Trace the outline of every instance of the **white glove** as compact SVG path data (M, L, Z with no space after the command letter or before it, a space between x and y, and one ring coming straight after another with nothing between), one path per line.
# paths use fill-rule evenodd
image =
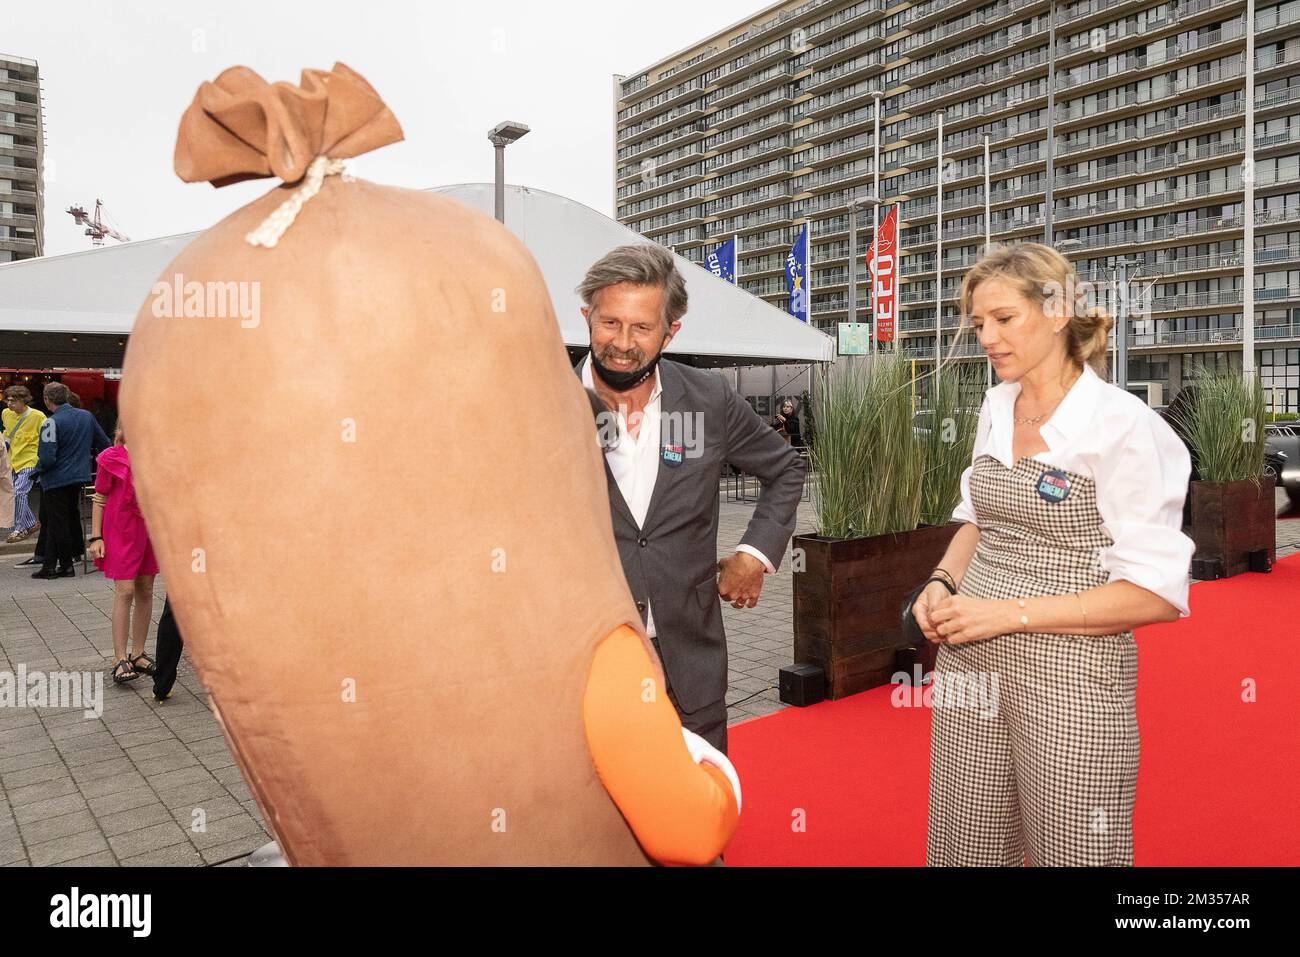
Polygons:
M710 764L725 774L731 785L739 813L742 804L740 783L734 766L726 756L697 734L684 727L682 731L687 748L696 764Z

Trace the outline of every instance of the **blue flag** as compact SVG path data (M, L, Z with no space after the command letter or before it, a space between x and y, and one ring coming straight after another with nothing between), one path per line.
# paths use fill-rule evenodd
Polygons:
M787 284L789 292L789 313L803 322L809 322L809 279L808 270L810 258L809 240L809 227L806 222L786 258L785 264Z
M705 258L704 266L716 276L734 284L736 280L737 264L737 239L734 237L721 245Z

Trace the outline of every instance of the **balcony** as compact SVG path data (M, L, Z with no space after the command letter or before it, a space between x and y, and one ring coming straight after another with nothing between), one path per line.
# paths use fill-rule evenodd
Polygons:
M873 127L875 118L873 112L874 106L870 104L833 118L821 120L793 131L796 145L807 143L822 143L834 138Z
M875 87L871 83L859 82L853 86L833 91L814 98L802 104L803 116L820 117L830 112L848 107L855 104L860 105L862 101L871 102L871 94Z
M785 157L774 160L736 172L708 180L703 184L706 194L724 195L737 190L767 185L788 176L789 164Z
M647 156L654 151L666 147L682 146L704 138L704 121L696 120L678 129L635 144L622 147L618 150L617 157L621 163Z
M1079 186L1089 186L1110 180L1144 176L1163 170L1176 168L1241 153L1242 145L1234 140L1216 143L1204 144L1192 150L1178 153L1167 153L1161 156L1105 165L1099 168L1056 174L1055 183L1057 189L1068 189ZM1277 142L1268 145L1289 142L1300 142L1300 127L1283 132ZM1257 137L1257 147L1261 146L1261 137Z
M692 164L703 155L703 143L698 141L654 157L646 156L638 162L620 166L617 180L618 184L627 184L634 180L660 177L685 164Z
M811 24L807 31L809 39L827 35L835 31L864 23L882 12L884 8L883 0L863 0L854 6Z
M881 71L882 66L879 52L858 55L852 59L821 70L813 74L804 82L802 92L815 94L823 92L831 85L857 82Z
M774 203L787 203L789 190L785 185L777 185L733 194L706 204L705 216L731 216L746 210Z
M848 218L847 214L814 221L811 223L810 236L814 239L824 238L848 232Z
M760 212L743 216L735 216L705 224L706 235L710 237L728 235L771 226L788 224L790 220L789 211L783 207L774 207Z
M757 138L762 138L789 128L791 122L786 109L779 109L758 121L749 123L709 136L705 141L706 152L729 146L739 147Z
M700 95L704 88L703 77L698 76L648 99L642 100L620 111L617 120L620 124L629 122L640 116L668 107L683 97ZM622 98L627 99L627 94Z
M816 168L833 163L849 154L858 153L873 154L873 137L871 133L861 133L851 137L805 151L799 158L805 166Z
M1077 219L1108 215L1115 212L1149 208L1186 202L1210 197L1225 198L1241 193L1241 184L1196 183L1191 185L1144 195L1126 195L1104 200L1065 206L1054 211L1052 219L1062 223ZM1270 185L1262 174L1257 185L1263 186Z
M1293 9L1285 11L1281 11L1277 8L1257 11L1255 21L1257 36L1300 22L1300 9Z
M1150 88L1131 92L1117 88L1112 89L1104 104L1099 103L1095 112L1086 112L1084 104L1062 106L1058 103L1058 124L1067 124L1085 120L1096 123L1098 118L1119 110L1156 103L1179 97L1194 90L1206 93L1209 88L1244 76L1244 60L1242 56L1236 56L1226 65L1168 85L1162 90L1154 91Z
M1241 343L1243 329L1239 326L1227 328L1182 330L1167 330L1159 329L1152 332L1130 334L1129 339L1130 348L1145 349L1179 346L1230 344ZM1255 339L1257 344L1300 339L1300 324L1262 324L1256 321L1255 328Z
M647 169L639 184L628 185L619 188L617 197L618 203L628 203L651 196L665 190L692 185L701 181L703 176L698 163L660 174L652 163Z
M1162 242L1189 236L1242 230L1243 216L1238 215L1206 217L1160 226L1140 229L1126 228L1102 234L1074 237L1080 244L1076 249L1100 249ZM1279 210L1266 210L1256 214L1256 224L1300 222L1300 205Z
M653 213L667 212L686 204L699 202L705 192L697 185L659 196L645 199L634 203L620 204L618 216L619 220L629 220L641 218Z
M704 165L707 174L716 174L735 169L765 156L773 155L789 150L788 138L779 136L752 143L741 149L731 150L718 156L706 159Z
M707 105L711 107L721 107L741 102L747 97L762 92L766 89L786 83L794 73L787 64L781 64L769 68L742 82L719 90L709 95Z
M642 122L619 131L617 141L622 146L630 145L646 137L690 119L702 117L704 113L702 103L698 99Z
M795 192L816 192L837 187L843 188L851 184L863 184L874 179L873 163L869 157L847 164L847 168L837 167L798 177Z

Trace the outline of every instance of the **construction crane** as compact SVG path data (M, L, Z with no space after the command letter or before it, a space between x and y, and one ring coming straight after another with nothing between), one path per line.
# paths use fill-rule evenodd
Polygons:
M71 214L78 225L85 226L85 235L91 236L93 246L103 246L105 236L109 236L121 242L130 242L129 238L118 231L104 224L102 216L102 201L97 198L94 210L93 217L87 214L85 208L81 206L70 207L65 211Z

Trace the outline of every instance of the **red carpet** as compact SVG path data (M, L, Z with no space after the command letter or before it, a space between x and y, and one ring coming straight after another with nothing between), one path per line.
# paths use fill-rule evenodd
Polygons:
M1191 590L1191 618L1139 629L1138 712L1141 754L1134 824L1135 860L1138 865L1300 865L1300 554L1279 561L1269 575L1247 573L1227 580L1195 584ZM744 811L738 833L726 854L728 866L924 865L930 729L930 709L892 707L893 688L879 688L852 697L755 719L730 729L730 751L744 786ZM1246 680L1254 683L1256 701L1242 701Z

